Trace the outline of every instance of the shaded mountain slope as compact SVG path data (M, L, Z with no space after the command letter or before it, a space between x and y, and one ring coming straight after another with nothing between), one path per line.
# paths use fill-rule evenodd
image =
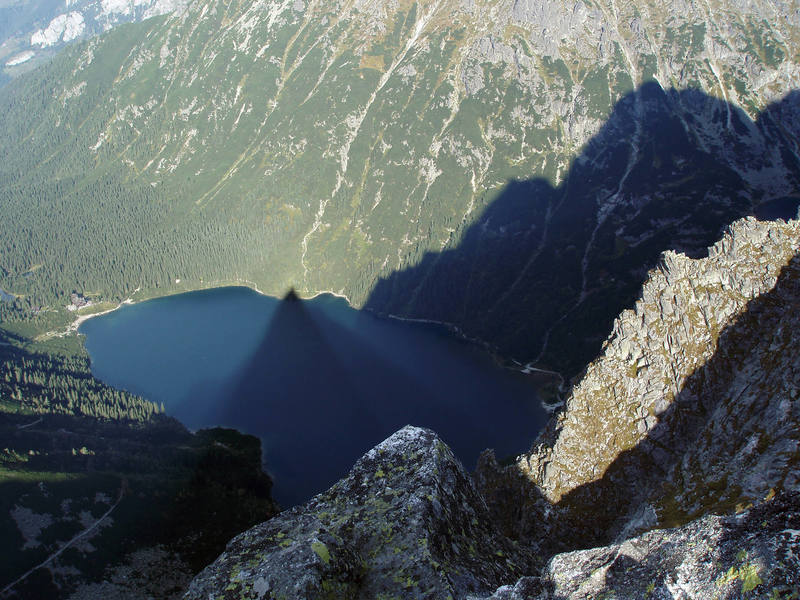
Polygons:
M753 122L740 110L694 90L663 90L653 82L620 100L606 123L571 166L562 184L555 188L543 179L513 182L486 209L452 249L426 254L418 265L380 280L365 305L374 310L454 323L468 335L492 342L504 356L558 366L571 375L596 356L616 315L635 300L650 268L654 267L665 249L701 256L730 222L755 210L772 195L754 173L777 171L770 183L790 194L800 189L798 148L800 95L792 93ZM790 150L782 158L764 153L769 139L780 139ZM717 127L727 111L735 127L730 132Z

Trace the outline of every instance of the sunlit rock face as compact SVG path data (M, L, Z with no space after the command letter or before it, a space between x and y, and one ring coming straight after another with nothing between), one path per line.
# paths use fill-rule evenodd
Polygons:
M69 13L60 15L54 18L45 29L38 31L31 35L30 42L32 46L39 46L44 47L54 45L59 42L68 42L82 35L85 29L85 24L83 15L75 11Z
M64 7L66 12L54 15L45 27L33 30L29 37L30 46L44 48L59 45L86 36L106 31L119 24L136 21L171 12L185 4L182 0L78 0L74 2L68 1Z

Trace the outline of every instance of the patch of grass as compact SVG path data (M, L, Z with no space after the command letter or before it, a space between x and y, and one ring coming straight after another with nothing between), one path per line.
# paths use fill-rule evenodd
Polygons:
M53 483L82 479L86 476L82 474L62 472L38 471L34 471L10 469L0 466L0 484L9 482L24 483L40 483L38 482Z
M312 549L326 565L330 564L330 553L327 547L323 542L316 541L312 543Z

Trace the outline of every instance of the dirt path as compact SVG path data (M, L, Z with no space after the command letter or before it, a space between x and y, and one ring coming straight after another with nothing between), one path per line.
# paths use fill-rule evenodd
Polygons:
M25 429L32 426L42 422L43 418L44 417L41 417L36 420L30 423L22 425L18 425L16 429Z
M19 583L24 580L34 572L39 569L46 566L73 544L97 528L101 522L113 512L121 501L123 497L123 488L120 488L119 494L115 503L98 519L91 525L77 534L42 562L29 570L21 576L9 584L0 591L0 595L4 595L11 590Z

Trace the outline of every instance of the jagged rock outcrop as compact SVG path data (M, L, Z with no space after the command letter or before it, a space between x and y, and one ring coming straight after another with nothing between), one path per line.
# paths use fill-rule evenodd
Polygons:
M515 465L500 471L489 454L484 456L477 476L488 499L509 532L559 548L584 547L657 526L679 525L713 510L727 510L759 500L775 489L798 489L800 482L793 468L800 456L800 408L797 403L800 374L796 359L800 346L800 221L763 222L747 219L735 223L704 259L694 260L672 252L665 253L659 267L652 272L634 309L623 312L604 346L603 355L590 364L567 398L565 409L552 421L531 452L520 457ZM546 536L540 524L546 514L551 529Z
M521 578L515 585L502 587L491 596L491 600L587 600L601 598L624 600L691 598L695 599L792 598L800 586L800 558L797 552L800 541L800 494L785 494L740 515L728 517L708 516L676 529L652 531L642 536L609 546L557 555L551 559L541 576Z
M782 493L741 514L727 517L708 516L679 528L655 531L610 546L556 555L543 567L532 555L499 534L460 464L432 431L408 426L381 443L359 460L349 475L324 494L235 538L218 560L203 571L192 583L185 599L258 598L484 598L494 600L574 600L613 597L622 600L692 598L729 599L751 597L787 598L800 584L800 493Z
M288 511L234 538L220 557L191 583L186 599L229 598L369 598L401 596L405 598L462 598L471 593L487 593L504 583L511 583L536 565L532 554L499 534L469 476L447 446L432 431L408 426L372 449L357 462L346 478L304 505Z

